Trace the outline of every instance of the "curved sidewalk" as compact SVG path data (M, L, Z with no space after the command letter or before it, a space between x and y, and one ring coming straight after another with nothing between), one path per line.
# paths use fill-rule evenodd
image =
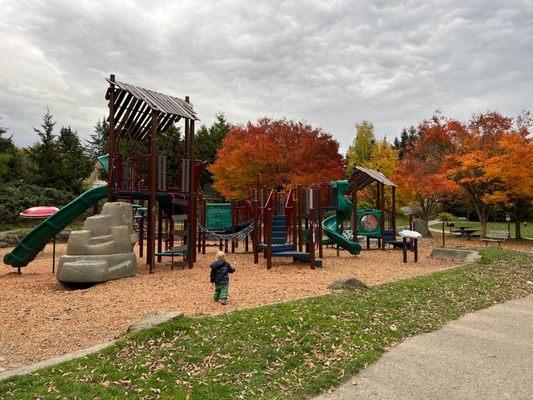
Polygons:
M507 302L470 314L449 323L439 330L411 338L392 348L374 364L363 370L332 393L318 397L316 400L378 399L382 400L425 399L441 400L448 399L533 399L533 294L526 298Z

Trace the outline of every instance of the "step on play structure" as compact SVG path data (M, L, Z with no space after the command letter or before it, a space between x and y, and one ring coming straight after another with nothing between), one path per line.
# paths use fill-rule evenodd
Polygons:
M140 258L144 258L151 274L155 271L156 264L169 257L174 268L174 258L183 257L183 266L193 267L199 253L205 254L208 240L232 253L244 242L244 251L248 252L251 241L254 263L259 263L259 254L263 254L268 269L272 268L272 258L289 258L296 262L308 263L311 268L323 267L323 246L332 245L355 256L363 250L360 241L366 237L368 250L371 239L375 239L383 251L387 244L397 247L395 215L395 184L378 171L357 167L349 179L322 183L308 188L296 187L280 191L259 185L250 189L246 197L230 201L206 198L198 189L199 176L206 163L195 158L195 123L199 119L188 96L179 98L115 80L115 75L110 75L105 96L108 106L109 138L109 153L98 159L107 174L107 184L90 189L52 215L27 234L13 250L4 256L4 263L19 270L27 266L54 236L91 207L96 214L99 201L106 198L108 204L129 202ZM123 245L112 254L111 243L126 242L112 233L114 222L105 233L88 228L74 235L78 250L69 243L66 247L83 254L74 254L68 250L65 257L132 253L130 248L126 253ZM78 275L83 268L101 269L101 276L109 275L104 269L112 270L117 263L105 261L91 263L87 257L63 262ZM159 138L169 127L183 122L184 146L172 142L162 147ZM375 208L357 210L358 192L374 184L377 197ZM392 187L392 210L384 210L385 187ZM132 275L133 262L128 270L123 275ZM96 246L107 241L107 246ZM119 226L130 227L129 222Z

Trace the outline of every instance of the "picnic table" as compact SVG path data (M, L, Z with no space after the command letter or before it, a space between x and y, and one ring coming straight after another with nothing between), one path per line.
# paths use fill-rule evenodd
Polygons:
M451 232L455 233L459 233L461 237L467 237L469 241L470 240L478 230L471 227L465 226L461 226Z

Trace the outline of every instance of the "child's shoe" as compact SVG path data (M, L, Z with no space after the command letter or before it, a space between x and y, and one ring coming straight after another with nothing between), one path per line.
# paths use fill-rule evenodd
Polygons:
M221 299L220 302L221 305L226 305L227 304L227 300L225 299Z

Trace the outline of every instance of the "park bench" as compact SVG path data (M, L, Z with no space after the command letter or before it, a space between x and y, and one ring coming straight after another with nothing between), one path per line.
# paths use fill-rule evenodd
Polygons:
M485 242L486 247L487 246L489 242L497 242L500 247L501 243L509 238L509 235L507 231L490 231L486 238L480 239Z

